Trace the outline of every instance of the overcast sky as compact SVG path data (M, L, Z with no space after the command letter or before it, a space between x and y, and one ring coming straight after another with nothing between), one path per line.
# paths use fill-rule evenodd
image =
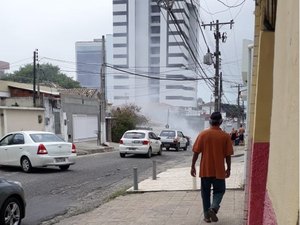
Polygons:
M88 41L99 38L103 35L112 33L112 0L1 0L0 27L1 27L0 42L0 61L6 61L10 63L11 67L11 72L17 70L22 66L32 62L33 52L37 48L39 51L40 64L48 62L63 67L61 71L75 71L75 41ZM217 0L201 0L201 19L205 24L217 19L221 22L228 22L233 18L235 23L231 31L228 26L221 27L221 32L226 32L228 37L226 43L221 43L222 69L225 79L240 82L241 80L240 70L241 66L241 51L242 39L253 39L254 21L254 17L253 13L255 0L222 0L226 5L231 6L242 4L238 7L230 8L221 3ZM206 28L204 32L207 42L214 52L215 40L214 42L213 32ZM227 94L231 100L230 95L235 94L236 90L232 90L228 87ZM206 68L209 75L214 73L213 66ZM199 93L204 92L210 92L207 88L201 86ZM206 52L206 48L204 44L200 47L202 52ZM58 60L62 60L72 62L61 64ZM75 76L74 72L65 72L70 76ZM207 102L210 94L206 94L204 98Z

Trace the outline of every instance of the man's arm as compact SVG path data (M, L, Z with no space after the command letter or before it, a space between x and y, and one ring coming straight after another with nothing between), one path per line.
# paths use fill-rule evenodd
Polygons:
M231 165L231 156L229 155L230 156L226 156L226 163L227 167L226 172L226 178L230 177Z
M196 173L195 164L198 158L199 154L199 153L194 152L193 155L191 169L191 176L196 177Z

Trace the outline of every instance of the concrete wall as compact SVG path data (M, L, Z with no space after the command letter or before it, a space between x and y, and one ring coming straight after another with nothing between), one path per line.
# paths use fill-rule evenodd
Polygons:
M23 130L35 130L44 131L45 127L44 114L44 109L40 108L35 108L15 107L0 107L0 135L1 137L5 135L6 133L14 131Z
M67 96L61 95L61 101L63 112L61 116L62 120L64 117L66 121L64 121L63 120L61 124L65 124L65 122L66 122L66 126L64 126L67 131L64 130L63 133L67 133L68 137L67 141L73 141L73 115L75 114L90 115L96 115L99 119L99 104L97 100L98 99L93 99L81 96Z
M285 1L278 1L276 29L275 44L274 66L273 99L271 126L270 151L267 186L268 194L265 202L271 202L277 219L277 224L284 225L294 225L297 223L299 207L299 1L287 0ZM266 209L265 214L264 224L273 224L274 219L270 210Z
M266 31L265 22L266 5L276 2L264 0L257 3L255 11L255 35L253 59L253 67L249 105L250 126L248 148L252 154L248 159L248 163L246 193L246 216L248 225L294 225L299 223L299 101L299 2L291 0L278 2L276 16L276 26L275 31Z
M269 150L270 123L272 104L272 80L273 72L274 40L274 32L260 32L259 49L257 69L256 86L256 92L254 116L254 124L252 138L253 136L252 145L252 153L250 171L249 195L250 199L248 207L249 211L248 224L262 225L263 218L264 204L266 185Z

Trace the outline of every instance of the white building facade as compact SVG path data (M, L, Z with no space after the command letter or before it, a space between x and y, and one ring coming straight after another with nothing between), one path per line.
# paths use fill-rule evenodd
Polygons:
M194 71L195 64L192 59L191 50L197 58L198 56L198 33L199 25L196 24L196 20L198 11L194 4L187 3L190 1L175 1L172 7L172 11L181 30L179 30L174 21L166 10L159 7L156 0L113 0L113 62L114 66L129 72L115 71L107 76L112 76L113 83L112 84L113 93L112 102L115 105L121 105L127 103L134 103L142 105L148 102L155 103L161 103L173 106L189 108L196 108L197 96L197 80L189 80L197 77Z

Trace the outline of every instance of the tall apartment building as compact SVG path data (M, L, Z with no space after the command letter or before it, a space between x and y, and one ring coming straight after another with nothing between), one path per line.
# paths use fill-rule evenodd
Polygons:
M171 79L195 78L196 76L191 65L196 65L192 59L187 46L181 38L182 34L190 45L194 53L197 55L198 43L198 27L195 14L198 12L197 8L193 8L196 4L191 4L186 1L176 0L172 6L172 10L182 30L181 34L176 27L168 12L157 5L157 0L113 0L113 62L115 66L131 72L131 74L115 71L111 75L113 78L113 103L117 105L127 103L134 102L141 105L147 102L164 103L172 106L185 107L196 107L197 89L197 81L175 81ZM141 74L152 77L152 79L142 77L135 74Z
M102 62L102 40L100 39L95 39L92 41L79 41L75 43L76 58L76 62L77 80L80 84L82 87L99 89L100 87L100 70Z
M102 39L95 39L92 41L79 41L75 43L76 59L76 70L77 80L82 87L100 89L100 72L103 61L103 54ZM106 63L111 64L113 63L112 56L113 49L112 45L113 39L112 34L106 34L105 39L105 53ZM108 75L113 72L110 68L105 68L105 73L107 73L106 80L105 79L106 85L106 97L109 103L114 102L112 101L113 95L113 90L111 86L113 82L112 77Z

